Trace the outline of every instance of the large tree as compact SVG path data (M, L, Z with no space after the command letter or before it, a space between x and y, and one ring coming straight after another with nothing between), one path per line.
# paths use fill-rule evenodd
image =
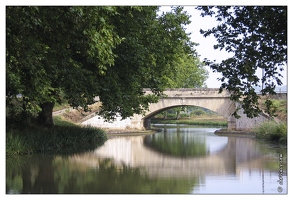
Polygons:
M231 92L231 99L235 101L240 102L244 111L248 117L255 117L261 112L258 103L259 96L256 94L255 87L263 86L261 91L262 95L271 94L275 94L275 87L282 84L280 71L283 71L284 67L287 63L287 6L200 6L196 8L201 11L201 17L210 16L215 17L219 25L208 30L203 30L199 31L206 37L213 34L219 44L214 44L215 49L225 50L233 54L233 56L224 60L220 64L213 61L205 60L206 64L210 66L214 72L219 72L223 75L219 79L222 83L219 91L226 89ZM259 78L256 74L257 69L263 70L263 77ZM233 114L237 117L237 111Z
M20 93L23 98L23 109L25 119L34 110L39 111L39 119L40 123L46 126L53 126L52 111L55 102L60 100L60 92L63 91L70 104L74 107L80 106L85 107L89 104L93 103L94 96L98 95L100 87L95 84L95 80L98 76L103 75L108 67L114 64L115 56L112 49L121 42L121 38L113 31L113 27L109 21L110 17L117 14L115 8L110 7L18 7L13 7L7 6L6 11L6 93L8 102Z
M126 6L122 7L104 6L72 7L68 6L56 7L29 7L7 6L6 11L6 93L7 105L11 105L12 100L17 98L20 93L22 97L24 118L27 118L34 110L39 113L38 119L40 123L46 126L53 126L52 110L55 103L61 99L61 93L70 105L76 108L80 106L85 109L94 102L94 97L99 96L102 103L101 114L109 120L119 114L124 118L137 113L142 113L147 108L149 103L157 101L164 88L162 77L174 69L172 64L177 58L178 49L186 54L195 54L194 46L185 30L183 25L190 24L189 17L184 11L182 7L173 7L173 11L157 16L158 7L132 7ZM150 87L157 96L146 96L142 90L146 87Z
M175 7L169 12L158 16L158 7L118 7L117 9L120 14L119 18L112 18L115 25L115 31L124 39L114 51L117 56L114 66L108 69L107 74L111 74L109 79L108 75L99 80L108 90L101 91L100 99L103 103L100 114L111 119L118 112L123 118L131 116L135 113L143 113L148 107L149 103L159 100L150 96L145 96L142 88L151 88L155 94L160 95L166 86L165 81L163 77L168 76L174 71L176 67L173 63L177 61L179 53L195 55L195 50L192 48L196 45L190 41L189 35L185 32L184 25L190 23L188 15L184 12L182 7Z

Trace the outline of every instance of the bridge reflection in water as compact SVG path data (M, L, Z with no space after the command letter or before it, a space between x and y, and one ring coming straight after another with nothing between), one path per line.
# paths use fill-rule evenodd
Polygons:
M131 194L135 193L140 194L165 194L214 193L250 193L270 193L279 194L282 188L282 194L287 194L287 166L286 162L287 154L286 150L271 148L251 138L246 138L218 136L214 134L215 128L206 128L174 126L166 128L164 132L143 136L118 137L109 139L106 143L93 151L71 155L46 155L24 156L18 159L12 158L6 160L6 193L61 194L65 193L72 194L80 193L85 194ZM284 184L280 186L278 182L282 178ZM280 178L280 169L283 170ZM282 154L282 162L279 161Z
M112 160L117 168L125 166L142 169L150 177L196 177L210 175L226 175L237 174L237 168L242 165L251 166L251 167L261 169L261 163L256 161L261 158L262 155L254 141L250 138L244 138L230 137L222 142L222 148L209 153L208 155L197 157L177 157L160 153L144 144L144 136L131 136L129 137L120 137L109 139L104 145L93 152L84 154L84 157L81 155L71 157L71 161L78 162L87 163L93 167L98 167L99 162L91 162L95 160L103 158Z

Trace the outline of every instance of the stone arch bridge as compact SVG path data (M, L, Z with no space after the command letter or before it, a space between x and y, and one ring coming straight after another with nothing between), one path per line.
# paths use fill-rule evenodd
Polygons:
M218 88L177 88L175 89L167 89L164 91L165 97L160 99L157 103L150 104L149 109L144 115L134 115L131 119L131 127L140 129L144 128L149 129L150 125L151 118L157 114L163 111L174 107L183 106L197 106L209 109L221 115L228 120L228 130L247 130L251 128L257 124L263 121L268 119L266 115L261 115L258 117L251 119L245 116L242 110L239 111L240 119L236 119L232 115L236 108L236 103L230 100L230 93L225 90L220 94ZM150 94L152 93L150 89L145 89L146 94Z
M102 128L121 129L125 128L144 129L149 129L150 127L151 118L157 114L163 111L174 107L183 106L197 106L209 109L221 115L227 119L228 125L228 130L249 130L257 124L268 119L266 115L262 114L258 117L254 118L249 118L244 114L242 110L239 110L238 113L241 117L239 120L232 116L232 114L236 108L236 103L230 100L230 93L224 90L221 94L218 88L178 88L174 89L166 89L164 92L165 96L156 103L149 104L149 110L143 115L135 115L125 120L121 120L118 116L116 120L112 123L106 122L99 116L94 117L82 123L82 124L96 126ZM146 94L152 94L151 89L145 89Z

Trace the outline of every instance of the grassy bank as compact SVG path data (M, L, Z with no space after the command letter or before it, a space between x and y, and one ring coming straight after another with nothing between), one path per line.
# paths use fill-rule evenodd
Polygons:
M61 117L55 117L54 120L55 126L50 129L37 126L28 126L21 128L23 129L8 128L6 134L6 155L9 156L13 155L30 154L40 153L53 154L57 153L60 154L72 153L86 151L95 149L98 146L104 143L107 139L106 133L103 130L91 127L82 127L68 121L63 120Z
M189 119L184 118L180 119L169 119L153 118L151 122L153 123L162 124L179 124L196 125L201 125L218 126L227 126L227 122L225 119L217 118L193 118Z
M269 141L276 142L280 144L287 144L287 99L271 99L272 103L272 108L274 112L274 116L281 122L278 123L274 121L267 121L260 124L252 130L255 132L257 138L263 140ZM265 100L270 97L264 97L260 99L260 106L264 111L265 109Z
M256 135L256 138L269 141L276 142L282 144L287 144L287 124L286 122L282 122L278 123L274 121L265 121L253 129L253 131Z

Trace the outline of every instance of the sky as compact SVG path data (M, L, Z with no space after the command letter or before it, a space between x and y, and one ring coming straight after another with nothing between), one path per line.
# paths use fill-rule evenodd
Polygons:
M214 50L213 45L217 44L216 39L212 36L206 37L206 38L201 34L199 33L200 29L206 30L211 28L217 25L217 22L211 17L201 17L200 15L200 11L194 9L194 6L185 6L184 8L191 16L190 21L191 19L191 24L187 27L186 31L192 33L191 36L191 40L194 42L199 43L199 46L196 47L197 52L200 56L200 60L203 61L204 58L208 58L210 60L215 60L218 62L229 57L229 53L225 51ZM209 71L209 77L206 82L208 88L219 88L221 84L222 83L216 79L221 76L221 74L212 72L210 68L206 66L205 68Z
M194 42L199 43L199 46L196 47L197 52L200 56L200 60L203 61L204 57L210 60L216 60L218 63L227 58L232 55L224 50L220 51L221 50L214 50L213 45L217 44L216 39L212 35L205 38L204 36L199 33L200 29L206 30L216 26L219 23L215 19L209 16L203 17L200 16L200 11L196 10L194 6L184 6L184 11L185 9L190 16L191 24L188 25L186 31L191 33L191 40ZM221 82L217 80L218 77L222 77L220 73L215 73L207 66L204 67L209 71L209 76L206 82L208 88L220 88ZM287 85L287 70L285 66L285 71L281 72L283 79L282 78L283 85ZM166 6L160 9L166 11L170 10L170 6ZM257 74L260 78L262 73L261 70L258 70Z

